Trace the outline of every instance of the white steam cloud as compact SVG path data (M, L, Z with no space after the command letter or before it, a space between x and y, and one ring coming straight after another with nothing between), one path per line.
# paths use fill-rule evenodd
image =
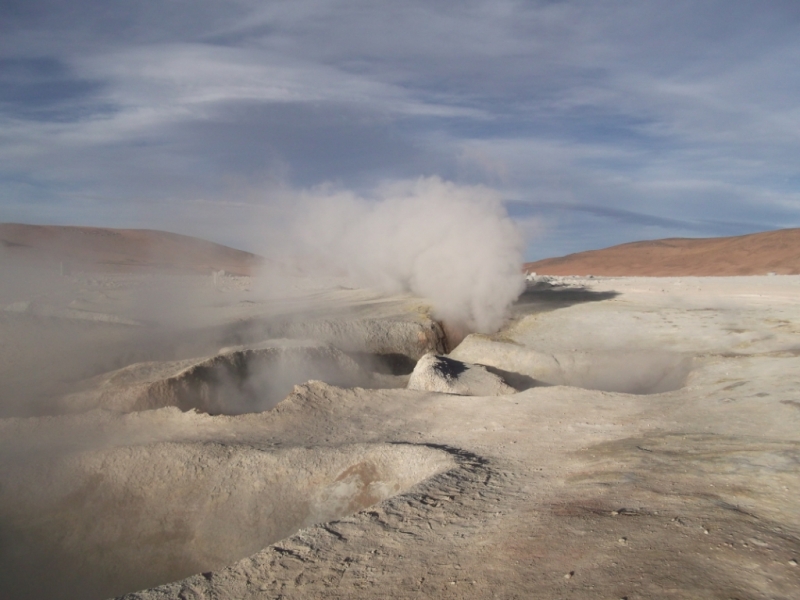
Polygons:
M314 262L340 273L346 273L359 284L392 293L407 291L428 299L433 305L436 317L456 328L488 333L500 328L509 307L524 289L524 279L521 269L523 258L523 237L504 209L498 192L483 186L463 186L432 177L380 185L368 199L349 192L335 192L321 188L292 197L296 222L291 229L294 244L301 243L303 255L314 257Z

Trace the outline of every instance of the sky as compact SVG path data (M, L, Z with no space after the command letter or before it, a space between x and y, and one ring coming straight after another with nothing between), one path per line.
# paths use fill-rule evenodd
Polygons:
M800 225L800 1L709 0L473 1L203 0L4 0L0 5L0 221L167 229L257 251L271 202L297 194L347 192L367 198L387 182L437 177L460 186L484 186L498 193L525 236L529 261L641 239L735 235Z

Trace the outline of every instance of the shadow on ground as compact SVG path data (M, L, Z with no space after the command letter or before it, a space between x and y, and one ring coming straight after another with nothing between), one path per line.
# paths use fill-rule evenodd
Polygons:
M560 308L565 308L577 304L589 302L594 302L612 299L619 296L619 292L609 291L597 292L582 286L574 286L554 285L547 282L536 282L527 284L526 289L513 305L511 310L512 316L523 316L529 314L554 310Z

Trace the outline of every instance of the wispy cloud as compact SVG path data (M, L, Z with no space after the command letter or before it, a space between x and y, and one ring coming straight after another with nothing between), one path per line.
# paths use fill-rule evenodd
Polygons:
M519 221L545 241L560 238L558 249L573 250L655 235L713 235L800 224L800 175L794 157L800 154L800 5L790 1L758 5L740 0L653 2L501 1L376 3L348 0L300 0L264 3L251 0L205 0L183 4L144 1L122 7L95 0L31 0L0 7L0 219L69 220L79 213L99 224L122 225L134 215L150 215L154 226L181 229L193 214L193 233L203 233L194 200L229 201L234 194L254 194L275 184L304 188L326 182L367 190L381 180L436 175L464 183L491 185L516 204ZM214 237L215 210L207 207L208 235ZM145 198L171 208L138 209ZM551 251L539 247L532 241L530 253Z

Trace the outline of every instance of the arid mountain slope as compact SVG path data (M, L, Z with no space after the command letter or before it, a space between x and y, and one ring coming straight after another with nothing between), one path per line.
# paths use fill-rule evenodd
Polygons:
M676 238L628 243L604 249L577 253L557 258L552 258L524 264L526 271L550 275L659 276L712 276L761 275L773 272L779 274L800 274L800 228L795 228L731 237L693 239L685 238Z
M74 268L88 268L105 271L137 271L145 268L181 272L210 272L216 270L224 270L232 274L247 275L264 259L256 255L204 240L184 235L153 230L121 229L86 227L28 225L26 224L0 224L0 249L9 256L39 260L59 260Z

